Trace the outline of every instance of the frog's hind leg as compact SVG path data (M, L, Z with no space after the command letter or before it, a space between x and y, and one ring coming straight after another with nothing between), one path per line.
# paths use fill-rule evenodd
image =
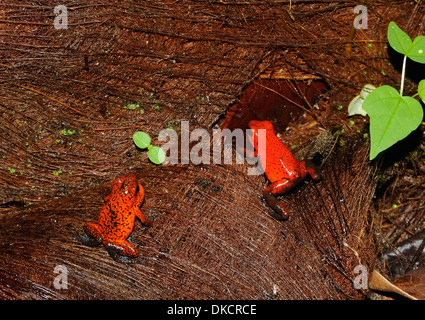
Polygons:
M109 254L115 261L125 263L134 263L138 261L136 259L139 255L139 250L127 241L125 240L115 240L112 242L108 242L104 245Z
M278 220L284 220L288 219L289 215L288 211L285 207L276 197L278 195L283 194L287 192L293 188L298 182L298 180L281 179L281 180L272 183L264 190L263 195L264 199L273 210L268 212L271 216Z
M77 232L80 242L81 242L85 245L90 247L94 247L97 246L102 243L102 236L98 228L98 225L94 223L88 222L84 224L83 228L84 232L82 233Z
M263 194L263 198L272 209L273 210L269 210L269 214L274 218L278 220L284 220L288 219L289 215L289 214L287 210L283 204L270 192L264 192Z

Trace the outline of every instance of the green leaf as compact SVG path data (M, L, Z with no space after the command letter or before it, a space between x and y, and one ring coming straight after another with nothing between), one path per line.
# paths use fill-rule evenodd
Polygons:
M148 147L151 143L151 139L149 135L147 133L140 131L137 132L133 134L133 140L137 147L144 149Z
M410 36L400 29L395 22L391 21L388 27L387 36L389 43L394 50L406 56L416 62L425 64L425 36L419 36L415 38L412 43Z
M390 46L396 51L406 56L412 44L412 40L411 40L410 36L400 29L394 21L391 21L388 26L387 36Z
M148 155L149 159L154 163L159 165L160 164L165 161L165 153L160 147L156 146L153 146L155 147L149 148Z
M418 94L424 103L425 103L425 79L419 82L418 89Z
M387 149L410 134L414 130L418 127L422 120L423 116L423 112L421 104L415 99L411 97L401 97L397 90L390 86L384 85L375 90L367 96L363 104L363 109L367 112L370 117L370 127L371 145L370 160L374 159L379 153Z
M420 63L425 64L425 36L419 36L414 39L413 43L409 49L407 54L406 55L411 59L416 62Z

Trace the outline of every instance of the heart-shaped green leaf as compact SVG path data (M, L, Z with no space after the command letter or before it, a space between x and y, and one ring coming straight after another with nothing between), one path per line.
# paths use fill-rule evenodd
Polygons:
M416 62L421 63L425 63L425 36L418 36L412 41L409 35L399 28L395 22L391 21L388 26L387 35L388 40L391 47L396 51L406 56Z
M371 145L370 160L374 159L378 154L409 135L414 130L418 127L422 120L423 116L423 112L421 104L415 99L411 97L403 97L391 86L384 85L376 89L366 97L362 107L367 112L370 117L370 127Z
M414 40L406 55L411 59L416 62L425 64L425 36L419 36L414 39Z
M406 56L412 44L412 40L411 40L410 36L400 29L394 21L391 21L388 26L387 35L388 40L391 47L396 51Z
M418 89L418 94L424 103L425 103L425 79L419 82Z

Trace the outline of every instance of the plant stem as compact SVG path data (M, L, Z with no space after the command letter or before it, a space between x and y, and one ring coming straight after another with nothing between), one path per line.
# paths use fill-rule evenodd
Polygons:
M400 95L403 96L404 83L405 75L406 64L407 60L407 56L405 54L404 56L402 70L402 74L400 90Z

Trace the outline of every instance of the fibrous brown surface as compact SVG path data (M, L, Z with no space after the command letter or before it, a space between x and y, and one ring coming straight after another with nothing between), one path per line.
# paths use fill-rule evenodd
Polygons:
M359 151L362 159L354 162L343 158L343 163L324 169L321 183L309 182L284 200L294 215L286 222L276 222L267 213L267 209L259 198L264 180L263 176L246 177L244 167L196 166L145 167L138 174L146 190L146 201L142 208L143 213L155 222L155 227L144 229L139 222L130 238L141 250L141 264L127 266L114 262L103 248L88 248L79 243L73 226L81 226L85 220L95 220L104 195L110 190L110 184L90 191L89 196L83 193L49 202L23 215L18 213L2 218L2 286L12 285L11 292L5 291L6 297L35 298L85 298L190 299L314 299L360 298L362 294L353 288L354 267L359 264L367 265L373 251L373 244L367 234L370 230L365 220L368 208L364 203L372 196L373 189L364 149ZM69 272L67 290L54 290L53 281L56 276L53 269L59 265L65 266ZM13 285L14 273L18 268L20 276L35 281L25 285L27 290ZM41 286L47 291L40 294L34 286ZM237 185L250 186L241 191ZM33 270L34 263L43 267ZM352 166L357 167L356 173L350 170ZM161 178L164 173L168 179Z
M306 106L310 112L282 135L287 144L296 145L325 130L340 128L360 139L337 106L346 106L366 82L396 84L400 74L389 64L385 33L389 20L398 21L410 35L423 34L423 4L409 1L379 1L368 5L368 30L357 30L352 27L356 2L328 1L255 1L249 2L197 1L64 1L68 11L68 29L58 30L53 27L55 1L3 1L0 5L0 64L1 156L0 293L2 297L24 299L40 298L239 299L356 299L364 298L364 292L353 287L354 267L359 264L372 267L376 251L373 240L374 222L369 213L374 184L364 140L335 148L324 164L321 182L307 181L283 199L293 214L287 222L278 222L270 218L259 196L266 185L264 176L246 176L247 165L179 165L156 166L147 159L146 153L136 149L131 138L136 130L148 132L156 144L156 133L167 127L179 130L181 121L189 120L191 128L211 129L224 115L228 106L239 98L244 87L262 74L286 70L289 76L300 73L327 81L330 90L316 106ZM154 221L154 228L143 229L138 222L130 239L141 251L142 264L127 266L115 263L102 248L87 248L77 241L74 229L87 221L95 221L113 177L134 170L146 190L146 200L141 210ZM55 268L60 264L68 269L68 289L54 288ZM138 104L135 110L123 107Z

